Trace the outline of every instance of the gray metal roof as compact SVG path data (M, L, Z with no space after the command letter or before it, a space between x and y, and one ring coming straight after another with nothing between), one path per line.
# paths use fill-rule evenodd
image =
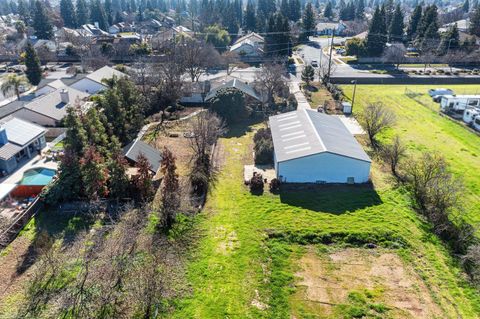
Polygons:
M67 114L67 106L71 105L77 101L83 100L89 96L89 94L84 92L79 91L70 87L66 87L64 88L58 89L47 94L41 96L33 100L29 103L24 106L27 109L31 110L35 112L51 118L58 121L62 120ZM62 90L68 91L69 103L62 102L61 95Z
M5 160L7 160L11 158L16 155L16 154L22 150L22 147L14 144L12 143L8 143L0 147L0 159Z
M225 88L235 88L252 97L260 101L261 101L261 99L258 94L257 94L253 88L244 82L239 80L239 79L234 78L226 83L217 87L212 89L207 95L205 99L207 101L215 97L218 91Z
M1 123L1 127L5 128L7 136L8 141L23 147L25 146L34 139L37 138L46 132L46 129L40 126L18 118L12 117L5 120Z
M98 83L103 84L102 80L106 79L110 79L115 76L118 77L123 77L127 76L127 75L108 66L105 66L85 76L89 79Z
M128 145L124 147L123 151L123 155L131 161L136 162L139 155L142 154L146 157L150 165L150 170L154 173L156 173L160 167L162 158L160 152L156 149L137 138Z
M269 120L274 146L275 156L278 162L281 162L325 152L370 162L372 162L361 146L355 139L339 118L321 113L311 110L304 109L286 113L279 115L270 117Z

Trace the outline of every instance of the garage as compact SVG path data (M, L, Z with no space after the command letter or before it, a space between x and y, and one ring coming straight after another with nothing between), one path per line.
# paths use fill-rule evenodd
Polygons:
M307 109L304 109L269 117L269 125L271 129L274 147L274 162L277 178L286 183L367 183L369 179L371 160L360 145L339 118Z

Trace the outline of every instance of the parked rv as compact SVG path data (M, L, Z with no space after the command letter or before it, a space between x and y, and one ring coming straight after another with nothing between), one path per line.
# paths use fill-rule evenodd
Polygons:
M480 116L480 109L472 108L467 108L464 112L463 117L463 121L468 124L472 124L472 123L479 114Z
M472 124L472 126L476 131L480 131L480 116L477 116L474 120Z
M440 107L442 112L450 114L455 117L463 117L464 111L468 108L476 108L480 106L480 95L462 95L454 96L450 95L446 95L441 98Z

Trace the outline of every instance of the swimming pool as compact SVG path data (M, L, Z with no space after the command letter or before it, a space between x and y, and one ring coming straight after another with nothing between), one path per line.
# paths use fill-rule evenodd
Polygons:
M48 184L52 179L56 173L56 170L47 168L33 168L24 172L23 177L20 183L20 185L38 186L43 186Z

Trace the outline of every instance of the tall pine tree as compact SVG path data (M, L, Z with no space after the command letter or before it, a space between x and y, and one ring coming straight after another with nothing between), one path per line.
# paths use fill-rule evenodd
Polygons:
M256 21L255 8L253 3L252 0L248 0L245 13L244 16L244 26L246 30L251 31L255 31L256 29Z
M32 85L37 85L41 82L42 73L39 59L37 55L35 50L30 42L29 42L26 47L25 52L25 59L26 71L25 71L27 78Z
M389 29L389 41L392 42L401 42L403 41L404 31L404 19L402 11L400 5L398 4L395 11L390 24Z
M85 0L77 0L76 6L76 10L77 20L78 26L80 26L88 23L89 19L89 10L87 4Z
M407 39L410 41L414 39L416 37L418 26L421 20L422 16L422 8L419 4L418 6L416 6L410 18L409 24L407 28Z
M313 32L315 28L315 16L311 2L309 2L306 7L303 16L302 20L302 24L304 31L303 36L303 40L308 40L309 37L313 35Z
M49 39L53 38L53 27L50 21L46 11L45 5L38 0L35 3L35 10L33 20L33 27L37 38L42 39Z
M61 0L60 3L60 14L63 20L64 24L65 27L72 28L76 28L77 26L77 20L74 6L72 2L72 0Z
M365 45L366 49L366 53L370 56L374 57L376 56L380 56L383 52L387 39L385 20L379 7L377 7L374 13L371 21L366 39Z
M333 17L333 9L332 4L329 0L326 5L323 13L324 17L328 19L332 19Z
M478 6L477 6L474 11L473 16L471 17L469 29L470 34L476 36L480 36L480 7Z

